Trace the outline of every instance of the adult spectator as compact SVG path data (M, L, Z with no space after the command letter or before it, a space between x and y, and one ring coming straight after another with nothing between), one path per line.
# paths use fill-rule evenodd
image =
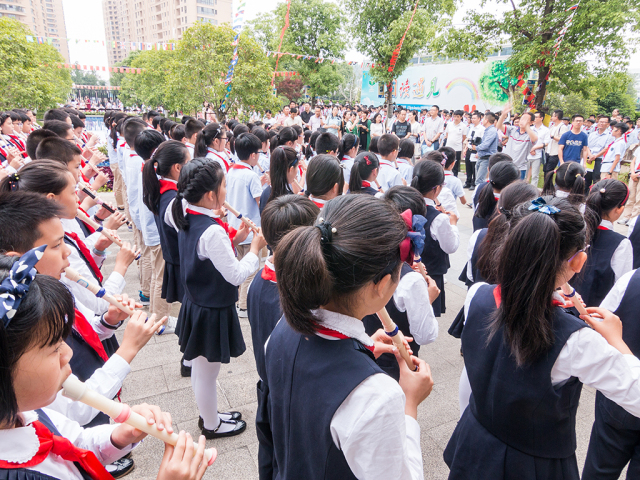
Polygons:
M331 110L331 114L326 118L325 126L328 132L336 136L340 137L340 133L342 129L342 118L339 114L339 107L336 105L334 105Z
M301 113L300 111L300 117L303 123L306 127L309 127L309 122L310 118L314 115L310 108L310 104L306 101L303 106L303 109Z
M397 119L391 128L391 133L395 134L399 139L403 139L410 133L411 129L411 125L406 119L407 114L406 110L402 109L399 113Z
M368 111L363 109L360 113L360 119L357 124L358 128L358 132L359 142L360 148L364 151L368 150L371 138L370 134L372 125L371 124L371 120L368 119Z
M310 129L314 132L320 128L324 126L324 120L322 114L322 110L320 106L316 106L314 110L314 114L309 121L309 125Z
M428 115L424 121L423 136L423 140L429 148L432 145L434 150L440 149L439 140L444 131L444 120L439 115L440 111L438 105L433 105L430 109Z
M496 115L489 111L484 116L481 123L485 129L482 138L482 142L475 148L478 158L476 164L476 170L475 174L476 180L476 187L482 184L486 181L489 163L489 158L496 153L498 150L499 141L498 132L495 125L496 121Z
M586 133L582 132L582 127L584 120L583 115L575 114L571 119L571 130L563 134L558 144L559 148L558 153L560 165L568 161L582 162L586 163L588 151L588 137Z
M272 112L268 108L265 112L265 116L263 119L264 126L265 124L267 128L268 128L272 127L275 123L276 122L275 118L272 117Z
M591 185L597 183L601 178L601 168L603 156L614 139L610 136L610 117L606 115L600 115L597 119L597 127L588 137L588 145L589 151L585 168L586 172L585 179L585 187L587 193Z
M520 172L521 179L525 180L528 164L527 158L532 148L538 142L538 136L531 127L532 117L532 113L526 112L521 115L516 124L506 127L505 134L508 140L506 145L503 149L503 153L509 155ZM496 128L500 130L511 108L510 104L506 105L502 112Z
M471 123L468 128L469 132L463 154L465 160L465 164L467 176L464 188L475 190L475 172L478 159L477 148L478 140L482 139L485 129L485 128L482 124L483 114L475 110L471 116Z
M284 120L284 127L288 126L290 127L294 125L299 125L302 129L303 125L303 122L301 118L298 114L298 110L297 107L291 107L290 110L290 114L288 118Z
M543 169L544 173L555 170L559 162L558 152L559 148L558 143L564 133L568 132L569 130L568 126L562 121L563 117L563 110L555 110L552 115L552 117L549 132L549 141L546 152L547 154L547 161L546 161Z
M468 131L467 126L462 121L464 110L456 110L453 114L453 120L446 125L445 132L446 146L452 148L456 153L456 162L452 170L453 175L457 177L462 156L462 150Z
M549 140L548 139L549 130L543 123L544 114L540 112L536 112L534 115L534 124L531 128L535 131L538 136L538 140L532 148L527 158L530 183L537 187L538 185L539 175L544 149Z

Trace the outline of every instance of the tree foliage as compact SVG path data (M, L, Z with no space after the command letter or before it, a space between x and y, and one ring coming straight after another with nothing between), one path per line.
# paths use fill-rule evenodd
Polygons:
M337 4L321 0L292 0L289 14L290 24L284 36L281 51L324 58L342 58L346 47L343 26L347 20ZM317 63L313 60L298 59L288 56L282 56L278 62L278 70L296 70L308 88L308 92L312 99L332 93L341 83L343 78L338 71L337 65L327 61ZM259 16L249 24L256 38L266 50L277 51L280 41L280 33L284 24L287 6L285 2L280 2L274 11ZM269 63L275 69L275 58Z
M69 70L56 66L65 62L61 54L51 45L27 41L27 35L34 35L27 27L15 20L0 16L0 86L0 110L22 107L44 110L65 102L71 90L71 75Z
M301 98L303 94L304 82L300 79L296 77L291 78L286 78L276 83L276 87L279 94L285 97L290 101L298 102Z
M388 85L406 69L413 56L428 45L431 39L435 38L436 32L450 24L450 17L455 11L456 0L437 0L419 3L412 23L406 35L393 72L388 71L392 55L406 30L412 15L415 4L415 0L344 0L349 17L352 21L352 31L358 51L368 56L376 67L370 70L370 74L373 79ZM391 103L391 90L387 89L387 103Z
M547 89L545 79L549 73L549 90L560 94L579 93L587 97L591 77L626 70L629 55L634 46L628 39L636 37L640 27L640 16L637 0L582 1L571 25L566 24L571 13L569 8L576 4L576 0L521 0L517 3L512 0L481 0L478 4L482 11L472 10L466 15L463 28L450 28L430 46L434 52L455 58L462 57L483 62L493 52L508 44L514 49L506 65L510 75L514 77L533 71L536 79L542 87L537 92L534 102L537 106L542 105ZM554 46L559 33L564 27L568 27L556 60L553 59ZM501 11L499 5L507 5L507 10L502 13L492 13Z
M242 110L277 108L279 102L270 90L271 69L259 44L247 32L239 36L238 58L229 98L225 99L227 88L223 81L226 75L233 52L232 42L235 34L230 27L198 22L186 30L175 51L154 50L144 51L129 57L129 67L145 69L141 74L124 74L121 83L121 99L125 105L144 104L151 106L161 105L171 111L195 112L206 102L210 103L216 111L218 118L224 118L227 113L235 115ZM220 109L223 102L227 105L225 112Z
M71 70L71 78L74 85L88 85L103 86L107 83L102 79L93 71L84 71L75 69L77 70ZM76 68L79 66L78 62L75 62Z

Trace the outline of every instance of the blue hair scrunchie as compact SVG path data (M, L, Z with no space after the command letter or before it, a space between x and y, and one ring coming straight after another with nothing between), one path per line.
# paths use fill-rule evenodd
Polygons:
M35 266L42 257L47 245L42 245L31 250L22 255L18 261L13 264L9 276L3 280L0 286L0 314L5 328L7 327L16 313L23 298L29 290L29 286L34 279L37 273Z
M533 200L531 205L527 210L533 211L537 211L548 215L552 215L561 212L561 210L555 206L549 205L546 202L541 196L535 200Z
M412 230L414 231L409 231L407 234L413 246L414 254L420 256L424 248L426 236L426 233L424 227L427 221L426 218L420 215L412 215Z

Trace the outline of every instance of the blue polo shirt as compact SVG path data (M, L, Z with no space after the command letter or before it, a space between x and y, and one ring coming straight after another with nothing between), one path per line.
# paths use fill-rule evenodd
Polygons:
M570 129L568 132L564 133L558 143L558 145L564 145L563 154L563 161L571 161L580 162L582 149L588 146L588 135L583 132L575 135Z

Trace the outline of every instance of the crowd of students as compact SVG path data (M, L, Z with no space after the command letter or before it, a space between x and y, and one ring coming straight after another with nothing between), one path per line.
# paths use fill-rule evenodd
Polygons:
M107 180L96 166L107 158L96 150L97 137L85 131L81 113L67 107L46 111L41 128L25 110L1 113L0 255L0 478L104 478L125 476L134 466L128 455L145 434L127 425L110 425L107 415L61 396L61 384L72 374L109 399L117 396L133 359L154 334L176 334L182 355L181 374L190 378L199 413L200 440L196 449L188 433L181 432L177 446L167 446L157 478L200 479L206 470L203 441L243 434L247 412L219 412L216 382L222 365L243 354L251 340L258 372L256 425L260 478L416 478L424 478L417 409L434 387L430 367L416 354L438 338L438 318L446 312L445 277L460 246L458 200L474 209L472 237L467 248L468 262L460 277L469 287L467 299L448 332L461 340L465 366L460 379L460 420L443 455L452 479L580 478L575 452L576 411L583 383L597 390L596 413L583 478L617 478L627 462L630 479L639 474L640 342L636 318L640 238L632 208L629 239L613 230L638 189L612 177L631 135L623 122L617 122L604 142L604 116L585 141L579 116L563 131L562 112L554 112L554 122L546 132L540 114L508 118L510 106L498 114L454 111L449 119L433 106L424 119L400 109L392 122L364 109L348 115L335 105L326 117L319 107L305 120L294 106L285 107L281 118L219 123L185 116L177 123L151 110L140 117L114 111L104 113L108 157L114 178L115 206L102 201L96 192ZM147 404L131 407L160 428L172 432L170 414ZM126 272L136 261L140 291L134 300L123 294ZM467 187L476 190L468 203L456 167L469 156ZM102 272L107 250L113 242L120 246L112 273ZM399 329L386 333L377 313L385 308ZM411 369L391 340L399 333L411 357ZM129 315L103 298L106 293L136 312ZM547 172L542 193L533 177L543 164ZM131 228L135 245L120 240L117 230ZM252 339L245 338L239 322L248 317ZM175 303L181 304L177 319L168 315ZM68 268L78 271L85 282L75 282ZM587 304L589 315L578 315L581 300ZM86 282L98 285L98 296L85 287ZM113 334L124 327L121 345ZM589 190L588 163L594 166ZM594 172L599 157L602 178Z

